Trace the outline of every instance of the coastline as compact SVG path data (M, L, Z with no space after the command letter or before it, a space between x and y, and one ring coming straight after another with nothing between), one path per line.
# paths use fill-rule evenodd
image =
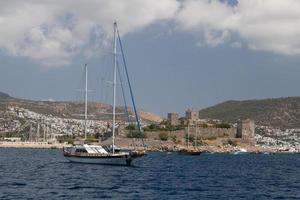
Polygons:
M242 154L246 153L255 154L280 154L284 153L295 154L300 153L299 151L288 151L282 150L278 148L266 148L258 146L235 146L237 147L229 146L200 146L196 149L204 153L236 154ZM60 149L69 144L61 143L56 143L50 144L52 143L38 142L0 142L0 148L4 148L35 149ZM177 152L184 149L184 150L188 149L185 146L179 145L174 146L164 145L161 144L160 148L156 147L150 147L148 146L146 150L149 152ZM127 145L119 145L120 148L128 150L132 150L134 148ZM137 149L144 149L141 147L137 147ZM191 150L196 148L190 148Z
M57 143L51 144L43 142L0 142L0 148L22 148L39 149L62 149L65 144L61 143Z

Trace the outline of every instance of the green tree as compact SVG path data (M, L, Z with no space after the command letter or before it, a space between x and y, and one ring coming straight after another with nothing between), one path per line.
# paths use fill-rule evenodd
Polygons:
M195 138L194 135L190 134L189 133L189 137L188 134L185 134L185 140L187 143L189 139L189 142L193 142Z
M204 123L200 125L202 128L208 128L208 124L206 123Z
M149 125L144 128L143 127L144 131L153 131L151 132L155 131L159 131L160 129L158 125L153 123Z
M140 133L137 131L131 131L127 133L127 138L147 138L147 134L144 132Z
M130 124L125 128L128 130L136 130L136 126L134 124Z
M176 135L172 135L171 138L174 143L177 143L177 136Z
M60 144L61 143L67 142L69 144L73 144L75 139L73 136L63 135L64 136L60 136L56 137Z
M231 125L226 123L219 123L221 124L216 124L215 127L218 128L224 128L228 129L231 128Z
M159 135L160 140L165 141L167 141L169 136L168 137L168 133L164 132L160 132Z

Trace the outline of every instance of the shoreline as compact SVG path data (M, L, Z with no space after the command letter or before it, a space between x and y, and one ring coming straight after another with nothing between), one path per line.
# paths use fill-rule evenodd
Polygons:
M197 149L203 153L212 154L218 153L216 154L299 154L300 152L298 151L286 151L278 149L272 148L264 148L257 146L247 147L249 148L241 147L225 147L205 146L201 146L201 147ZM8 148L31 149L63 149L64 145L65 146L70 144L60 143L55 143L51 144L42 142L0 142L0 148ZM184 149L188 149L182 146L181 146L173 148L165 148L165 146L162 146L162 148L147 148L148 153L149 152L177 152ZM121 145L120 147L123 149L129 150L133 149Z
M65 144L61 143L56 143L52 144L41 142L7 142L0 142L0 148L17 148L40 149L62 149Z

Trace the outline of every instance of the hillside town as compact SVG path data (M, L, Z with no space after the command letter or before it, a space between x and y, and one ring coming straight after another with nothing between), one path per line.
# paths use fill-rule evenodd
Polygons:
M282 130L274 128L272 128L264 126L257 126L256 129L256 133L255 138L257 145L259 145L266 148L270 148L278 151L285 152L299 152L300 150L300 129L290 129Z
M300 129L290 129L282 130L265 126L255 125L254 121L249 119L243 120L239 120L233 124L225 123L217 119L201 119L198 112L189 109L185 112L185 116L180 117L178 113L168 113L167 117L163 122L154 124L148 123L143 124L145 135L147 135L148 146L154 150L166 149L169 150L174 150L185 147L186 142L185 139L188 126L191 137L198 137L197 141L202 144L198 146L207 150L211 146L212 151L230 151L238 149L239 147L248 148L252 151L259 151L262 149L273 152L299 152L300 136ZM84 132L84 120L58 117L51 115L47 115L34 112L27 109L11 106L5 111L0 111L0 137L2 142L23 142L30 143L43 142L46 144L58 144L57 138L65 136L72 137L80 137ZM87 133L91 136L98 137L106 133L111 131L111 121L93 120L87 120ZM120 138L127 141L126 126L126 122L119 121L117 126ZM161 134L168 132L169 138L163 141L158 141ZM222 149L213 146L222 146ZM151 127L156 127L156 129L151 129ZM121 145L123 140L119 140Z
M9 107L7 111L2 111L0 114L1 118L0 119L0 133L15 133L15 134L27 132L35 133L35 138L39 137L44 134L44 137L50 137L55 138L60 135L67 135L71 136L76 135L81 135L84 131L84 121L79 119L62 118L50 115L46 115L37 113L23 108L13 107ZM98 132L102 132L105 130L109 129L110 125L109 122L102 121L98 120L87 120L87 132L92 135ZM24 137L23 140L29 140L33 138L27 135L27 137ZM36 136L37 133L39 136Z

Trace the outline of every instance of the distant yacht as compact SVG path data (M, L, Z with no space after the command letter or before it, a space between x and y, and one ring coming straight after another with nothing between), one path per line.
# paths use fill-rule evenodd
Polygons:
M198 149L197 141L198 139L198 131L196 126L196 148L192 149L190 149L189 140L190 135L189 132L189 128L190 128L188 124L187 131L187 149L182 149L178 151L179 154L188 155L199 155L203 152L202 151Z
M120 148L116 147L115 142L116 118L116 100L117 68L117 40L118 40L124 64L126 75L128 85L135 114L136 122L138 131L141 135L141 127L134 100L130 81L128 73L120 37L116 21L114 24L114 49L113 53L114 57L113 78L113 93L112 130L112 144L110 148L105 148L100 145L94 145L88 144L76 145L68 147L63 147L63 153L64 157L70 161L74 162L91 163L106 164L110 164L131 165L133 160L137 158L141 157L145 155L145 150L135 150L123 152ZM85 127L84 132L86 141L87 137L87 66L85 66L86 77L85 98ZM125 108L127 115L127 106L125 102ZM144 147L144 141L142 142Z
M236 155L241 154L246 154L250 153L246 150L248 149L241 148L237 150L232 153L232 154Z

